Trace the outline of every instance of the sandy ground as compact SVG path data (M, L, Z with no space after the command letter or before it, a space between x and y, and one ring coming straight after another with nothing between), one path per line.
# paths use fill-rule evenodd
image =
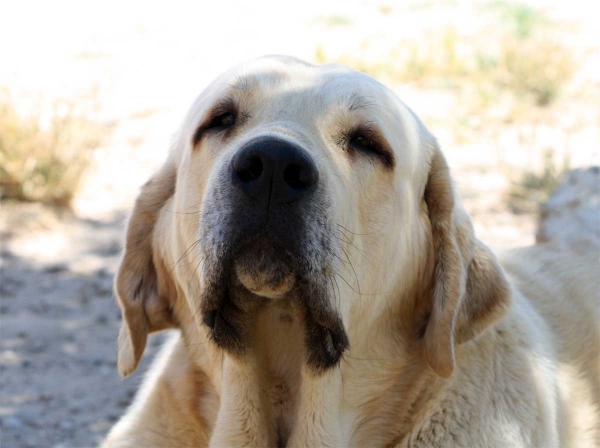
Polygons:
M117 266L124 223L137 189L164 157L171 136L193 98L216 74L239 61L262 54L285 53L312 60L317 45L342 46L360 45L361 38L390 39L381 32L414 34L416 25L453 21L466 31L477 19L465 14L465 8L458 7L415 20L412 14L426 10L406 5L393 11L359 0L327 3L310 0L303 2L229 2L226 7L171 2L168 8L137 2L13 2L0 33L0 81L18 95L19 105L26 109L42 94L46 104L49 99L91 93L100 103L99 117L115 123L113 134L105 146L97 151L94 166L84 181L75 202L74 214L61 213L40 205L3 203L0 214L0 446L5 447L83 447L96 445L128 406L163 336L153 335L139 370L132 377L121 381L116 370L116 340L121 317L112 295L112 278ZM487 123L485 117L467 117L468 134L459 138L446 119L461 108L460 100L448 92L422 90L412 86L396 86L399 95L417 112L440 139L479 237L494 248L533 244L537 210L514 210L506 201L508 181L499 159L509 158L522 167L530 162L532 154L522 148L586 149L574 152L576 165L597 164L600 159L600 126L598 61L587 70L595 76L595 94L575 95L575 100L558 104L542 116L524 123ZM570 19L575 12L587 10L586 2L573 1L567 7L552 1L552 14ZM590 41L596 24L577 19L582 42ZM353 25L328 27L341 11ZM386 27L377 25L385 12Z
M4 205L3 212L9 220L3 222L1 287L2 303L0 307L1 339L0 371L2 379L1 447L25 447L60 446L79 447L95 445L128 405L141 378L140 373L124 382L117 375L115 341L121 316L112 296L112 278L118 257L122 219L101 221L79 219L33 205L18 206ZM31 252L45 251L50 257L32 262ZM151 337L150 350L151 354L159 340Z

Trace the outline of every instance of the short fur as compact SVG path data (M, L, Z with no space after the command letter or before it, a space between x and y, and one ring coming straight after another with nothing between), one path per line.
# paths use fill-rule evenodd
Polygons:
M114 286L124 317L119 342L119 371L125 377L135 370L150 332L177 327L154 362L132 406L107 436L104 447L224 446L571 447L597 447L600 443L599 254L577 255L538 246L506 252L497 257L475 237L469 217L461 205L444 158L433 137L411 111L388 90L367 76L339 66L313 66L291 58L270 57L248 63L221 76L200 95L186 118L164 167L142 188L129 223L123 259ZM239 351L220 347L202 317L216 306L207 295L222 287L216 280L230 236L244 227L228 222L236 208L222 174L241 145L262 135L286 137L306 149L319 168L322 188L319 213L307 208L298 227L306 238L301 251L309 266L328 268L306 279L320 299L281 297L262 280L270 258L261 258L260 264L238 267L238 281L261 292L235 305ZM312 346L328 335L307 329L312 318L347 334L350 345L335 368L314 369ZM204 136L199 128L211 117L212 109L230 95L246 115L240 125L219 136ZM377 127L393 157L383 158L372 150L345 150L343 138L365 122Z

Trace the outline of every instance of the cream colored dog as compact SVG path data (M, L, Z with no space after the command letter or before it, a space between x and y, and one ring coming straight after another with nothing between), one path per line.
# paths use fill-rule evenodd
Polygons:
M269 57L238 67L215 80L193 104L164 166L143 186L129 223L124 255L116 280L116 292L124 317L118 344L118 369L125 377L135 370L145 347L148 333L177 327L152 367L134 403L105 441L105 447L299 446L304 447L596 447L600 443L599 256L567 255L543 246L511 251L498 259L474 236L470 219L461 206L445 160L435 140L416 116L390 90L367 76L339 65L313 66L291 58Z

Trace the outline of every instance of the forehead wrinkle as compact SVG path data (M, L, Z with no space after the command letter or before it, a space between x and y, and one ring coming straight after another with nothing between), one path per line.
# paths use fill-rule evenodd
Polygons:
M233 82L228 84L232 90L239 91L243 93L248 92L251 88L255 81L256 80L252 80L247 75L238 74Z
M371 104L364 96L355 93L350 96L348 106L348 110L353 111L357 111L366 110Z
M266 67L261 70L259 69L253 69L245 71L240 71L235 77L234 81L230 84L234 89L246 92L250 91L255 88L261 87L267 87L274 88L279 86L282 82L282 81L290 79L290 74L284 70L273 67Z
M366 112L371 111L375 109L381 110L388 114L391 119L396 119L396 114L382 103L376 96L367 96L356 94L351 98L352 101L349 106L349 111L361 111Z
M372 106L378 105L378 94L380 93L379 84L373 80L359 73L342 73L337 76L326 76L322 86L323 90L334 93L335 102L340 106L350 111L358 111L365 110Z

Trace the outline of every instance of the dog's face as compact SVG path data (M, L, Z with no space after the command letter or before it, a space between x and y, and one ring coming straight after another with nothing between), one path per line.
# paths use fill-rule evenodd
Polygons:
M418 203L411 201L414 191L402 191L410 187L418 157L414 118L386 88L364 75L339 66L320 68L289 59L266 59L226 74L212 84L197 103L188 123L189 147L183 156L178 170L177 210L199 210L199 219L187 242L197 242L202 259L198 269L201 280L201 295L192 298L194 307L201 310L203 323L209 327L214 343L234 353L243 353L249 341L254 312L271 300L290 299L306 327L307 362L318 369L335 365L348 343L342 316L376 266L365 253L388 260L394 257L382 253L381 248L398 251L397 247L385 246L390 231L401 232L396 219L418 213ZM340 282L356 291L339 297ZM400 262L394 269L403 269Z
M163 312L173 308L172 297L181 289L197 324L206 328L213 342L234 356L241 356L249 350L257 312L275 301L289 300L305 330L306 363L319 372L335 365L348 345L347 326L362 312L365 317L384 312L389 300L415 290L416 283L432 290L433 255L464 265L440 271L439 275L461 275L473 256L469 225L461 234L455 223L453 195L446 166L432 137L416 117L388 89L367 76L342 66L312 66L291 58L263 58L222 75L203 92L191 108L167 164L142 190L130 224L127 249L117 282L117 292L128 324L120 337L133 347L120 364L136 364L146 338L131 328L143 327L150 331L179 324ZM189 256L198 288L190 288L190 281L174 282L161 266L161 252L173 262ZM449 309L450 318L431 312L431 299L410 309L440 321L446 332L453 332L458 308ZM158 222L165 204L184 219L175 219L173 225ZM139 295L145 295L145 318L131 305ZM466 284L460 277L443 294L454 288L459 302ZM438 239L434 231L438 220L443 222ZM369 307L356 306L363 299L371 301ZM160 240L161 236L173 235L168 244Z

